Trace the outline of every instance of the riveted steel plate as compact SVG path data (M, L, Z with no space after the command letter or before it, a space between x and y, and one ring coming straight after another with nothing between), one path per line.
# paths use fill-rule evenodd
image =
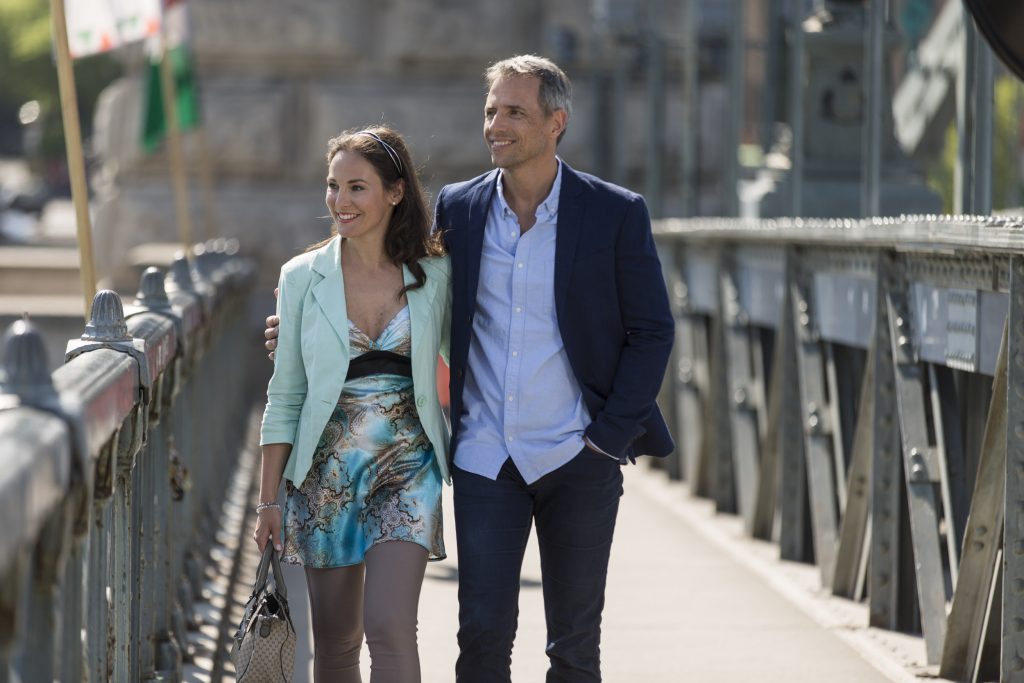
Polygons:
M875 278L877 251L859 248L824 248L818 247L804 250L802 256L803 263L807 269L817 272L824 271L844 274L867 278Z
M718 255L716 251L705 249L687 249L684 256L684 271L691 309L704 314L715 315L718 309Z
M912 300L914 345L921 360L961 370L993 375L1008 304L1007 295L1002 293L937 287L927 284L915 283L910 287Z
M1008 312L1009 300L1009 293L997 292L980 292L979 307L978 343L979 355L978 372L990 376L994 376L1005 321Z
M778 328L780 308L785 291L785 254L783 248L739 246L735 252L734 271L740 307L747 315L751 324L771 328Z
M986 254L971 252L962 252L946 255L933 254L929 255L906 255L906 271L908 280L912 282L922 282L943 287L993 291L996 287L996 268L992 257Z
M876 281L865 277L835 272L816 272L813 277L814 291L813 301L815 317L821 338L859 348L868 348L875 329Z

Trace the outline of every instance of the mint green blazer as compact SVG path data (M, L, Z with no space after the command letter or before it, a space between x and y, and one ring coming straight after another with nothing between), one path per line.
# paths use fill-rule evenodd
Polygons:
M261 444L288 443L293 447L283 475L300 487L309 470L317 443L335 407L346 378L349 362L349 336L344 283L340 262L340 238L336 237L324 246L291 259L281 269L277 309L281 321L273 375L268 385L266 406L261 427ZM447 362L451 302L450 267L448 257L429 257L419 261L427 276L424 286L406 292L411 324L411 359L415 401L422 426L433 447L438 466L445 481L450 483L448 464L449 433L436 390L436 372L439 353ZM407 285L416 281L403 265L404 280Z

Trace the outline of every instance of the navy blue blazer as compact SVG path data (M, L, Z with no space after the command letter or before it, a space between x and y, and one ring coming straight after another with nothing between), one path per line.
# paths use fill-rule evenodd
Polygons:
M675 327L651 230L649 214L643 197L563 164L558 214L554 282L557 319L565 350L592 420L585 433L596 446L617 457L647 454L662 457L673 451L674 444L666 424L655 402L672 348ZM466 367L479 277L484 231L489 208L496 189L497 169L471 180L446 186L437 197L434 228L442 230L451 259L453 296L450 359L451 380L452 452L459 432Z

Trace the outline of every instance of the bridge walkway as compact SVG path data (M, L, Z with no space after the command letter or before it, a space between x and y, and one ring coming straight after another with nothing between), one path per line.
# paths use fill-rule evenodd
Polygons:
M656 683L752 681L798 683L867 683L916 680L915 674L933 674L924 665L925 653L920 639L866 627L866 606L828 596L820 589L815 567L777 560L778 546L745 537L737 517L714 514L712 503L690 497L683 484L669 481L661 472L643 464L627 468L608 585L602 652L604 678L611 683L637 681ZM424 683L451 683L456 655L458 564L449 489L445 491L447 560L428 565L420 606L420 651ZM513 681L543 681L547 663L544 650L544 623L538 552L533 537L524 562L519 631L513 656ZM238 580L230 591L224 590L225 576L215 577L213 594L230 592L228 623L238 620L259 556L250 540L253 518L238 504L229 516L245 528L233 528L232 535L241 540ZM288 567L285 572L299 635L295 683L312 681L312 651L304 580L300 568ZM185 681L209 681L213 660L201 656L186 672ZM252 452L241 463L254 474L257 456ZM365 645L362 660L364 680L369 680L369 657ZM252 510L254 487L250 487L247 509ZM223 681L233 681L228 664Z

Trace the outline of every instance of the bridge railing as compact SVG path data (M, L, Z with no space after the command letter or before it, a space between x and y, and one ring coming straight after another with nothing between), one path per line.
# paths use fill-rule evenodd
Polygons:
M905 216L901 218L841 221L705 219L663 220L655 228L677 324L677 346L661 399L677 433L678 455L665 464L671 476L687 479L691 493L713 499L718 510L741 515L751 536L776 541L782 558L817 563L822 585L836 595L868 602L871 626L923 633L929 664L938 664L943 678L1024 681L1024 493L1024 222L1007 218Z
M186 634L224 497L239 451L245 446L247 417L254 395L243 362L253 342L244 321L253 266L233 253L238 247L221 243L212 248L197 248L192 264L180 258L166 277L154 268L145 273L135 305L125 306L113 291L98 293L83 339L68 344L68 362L50 376L41 338L28 322L18 322L7 332L0 385L0 545L0 681L103 681L180 680L183 659L189 656Z

